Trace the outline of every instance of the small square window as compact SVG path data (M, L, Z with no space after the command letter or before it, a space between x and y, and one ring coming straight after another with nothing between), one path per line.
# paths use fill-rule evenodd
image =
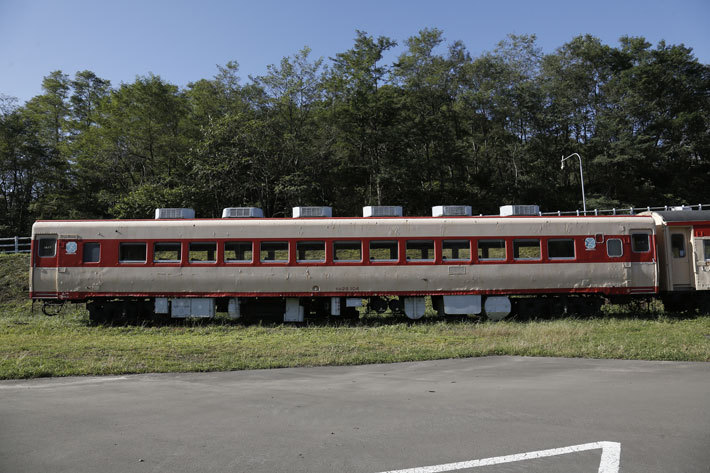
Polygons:
M261 262L272 263L285 263L289 261L288 246L288 242L280 241L261 242L260 259Z
M325 242L321 241L311 241L309 242L297 242L297 262L325 262Z
M153 261L158 263L177 262L181 262L181 244L178 242L158 242L154 244L154 256Z
M506 260L505 240L478 240L478 256L479 260Z
M124 263L146 263L146 243L119 243L119 262Z
M370 261L398 261L398 245L397 241L370 241Z
M337 262L358 262L362 260L362 245L360 241L335 241L333 244L333 259Z
M573 239L552 239L548 241L548 257L551 259L575 259L575 247Z
M190 263L216 263L216 248L217 246L215 242L191 242L189 245L189 259Z
M82 262L87 263L95 263L100 261L100 243L96 242L87 242L83 244Z
M621 239L607 239L607 253L609 257L621 257L623 254L623 245Z
M41 257L54 257L56 253L56 238L40 238L38 241L38 255Z
M252 262L253 252L252 242L248 241L237 241L235 242L225 242L224 247L224 256L225 262L233 263L238 262Z
M406 257L408 261L434 261L434 244L433 240L410 240L406 242Z
M635 233L631 235L632 251L638 253L644 253L650 251L649 235L645 233Z
M685 238L683 234L671 234L671 247L672 253L674 258L685 258L686 254L685 247Z
M471 256L470 245L470 241L466 240L444 240L442 243L442 259L445 261L469 261Z
M521 260L537 260L541 259L541 253L540 240L536 239L523 239L519 240L514 240L513 243L514 259Z

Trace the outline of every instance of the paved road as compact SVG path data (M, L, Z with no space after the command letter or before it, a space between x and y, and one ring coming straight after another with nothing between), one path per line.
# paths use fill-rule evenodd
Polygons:
M710 363L684 363L506 357L483 358L366 366L288 369L242 372L47 379L0 382L0 472L326 472L330 471L371 473L489 458L598 442L620 446L621 472L710 472ZM550 472L598 472L602 450L592 449L562 455L456 470L478 473L531 471Z

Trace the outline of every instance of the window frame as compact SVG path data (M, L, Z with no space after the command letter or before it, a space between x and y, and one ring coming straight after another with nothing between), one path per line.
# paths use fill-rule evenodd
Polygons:
M443 265L449 262L470 262L472 259L472 247L471 240L463 238L459 239L453 238L447 239L442 239L440 245L441 243L441 260ZM468 258L447 258L444 254L445 250L444 245L448 242L452 242L467 243L467 249L469 253Z
M259 240L259 264L265 264L269 265L278 264L288 264L290 260L291 240L285 239L287 240ZM276 244L281 243L286 245L286 259L278 259L270 260L264 259L264 255L269 251L264 251L264 245L272 244ZM285 251L280 249L275 251Z
M118 255L118 263L123 264L146 264L148 260L148 245L146 241L136 242L125 241L123 242L119 242ZM143 246L144 250L144 260L127 260L121 259L121 248L129 246Z
M649 253L651 250L651 242L650 233L644 232L634 232L630 234L631 248L632 252L638 254ZM637 250L634 237L641 236L641 235L646 236L646 241L647 249L643 250Z
M82 255L81 253L82 264L99 264L101 261L102 251L102 247L101 242L97 241L83 241L81 248ZM98 259L95 261L86 261L86 245L97 245L99 250Z
M188 241L187 244L187 256L186 263L193 265L199 265L201 264L212 265L217 263L219 259L218 250L219 246L216 241ZM210 260L193 260L191 257L192 245L214 245L214 259ZM197 251L206 251L209 255L209 250L194 250Z
M227 240L223 241L221 246L222 250L223 260L224 264L250 264L254 262L254 241L250 240ZM227 251L237 251L233 250L227 250L227 244L249 244L250 252L251 256L249 260L227 259Z
M406 262L411 263L432 263L436 262L436 243L435 239L424 238L418 239L404 239L405 258ZM422 243L424 242L431 243L430 251L431 252L428 258L411 258L406 254L409 249L409 243L415 243L419 242ZM412 248L412 250L416 250L416 248Z
M40 258L55 258L57 255L58 237L42 236L37 238L37 256ZM53 240L53 251L51 255L44 255L41 253L42 249L42 244L40 243L44 240Z
M502 262L507 261L508 256L507 245L505 238L482 238L476 240L476 256L478 261L486 263L489 262ZM500 258L484 257L478 253L481 248L480 245L481 242L500 242L504 245L501 247L493 247L493 249L503 249L503 257Z
M358 239L340 239L338 240L332 240L331 245L332 253L332 260L333 264L362 263L364 262L364 248L363 241ZM359 246L359 252L360 256L359 259L336 259L337 253L336 244L340 243L357 243Z
M710 239L703 239L704 261L709 262L710 262Z
M624 249L623 240L620 238L607 238L606 241L606 252L608 257L611 258L620 258L624 256ZM616 255L612 255L609 250L609 243L611 242L614 241L619 242L620 248L620 254Z
M574 238L551 238L547 240L547 251L548 259L557 261L560 260L576 260L576 242ZM550 247L551 242L572 242L572 250L573 256L551 256Z
M542 261L542 246L540 238L515 238L512 240L513 260L516 261ZM536 242L539 253L536 257L523 257L519 256L520 252L518 248L518 256L515 256L516 252L516 244L525 242ZM532 248L535 246L525 246Z
M687 252L686 237L681 233L671 233L670 244L671 242L671 254L672 258L677 259L683 259L687 257L688 251ZM682 248L678 249L684 253L682 255L676 256L674 252L674 237L679 237L682 244Z
M368 241L368 256L369 262L377 264L382 263L394 263L399 262L400 258L400 239L372 239ZM380 243L394 243L396 249L395 253L397 257L393 259L392 258L386 259L374 259L372 255L372 245ZM390 250L390 256L392 253L391 248Z
M153 251L152 256L152 260L154 264L177 264L181 263L182 259L182 242L176 241L154 241L152 248ZM157 254L156 246L159 245L173 245L178 247L178 259L176 260L173 259L169 260L156 260L156 252ZM163 251L169 251L167 250L160 250Z
M325 240L297 240L295 245L296 257L296 263L303 264L321 264L326 263L327 257L326 253L326 249L327 245ZM322 259L299 259L299 246L303 244L303 245L312 244L322 244L323 255Z

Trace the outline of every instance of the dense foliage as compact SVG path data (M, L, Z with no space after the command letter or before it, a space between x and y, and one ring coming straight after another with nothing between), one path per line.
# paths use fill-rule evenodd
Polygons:
M58 70L43 78L43 92L20 107L12 98L0 94L0 235L27 234L35 218L150 217L156 206L193 207L202 217L219 216L223 206L261 206L269 217L288 215L294 205L332 205L337 215L358 215L361 205L402 205L409 215L427 215L434 204L469 204L476 213L494 213L502 203L537 203L545 210L580 208L581 200L577 165L560 170L560 157L576 152L583 156L588 206L601 208L707 202L710 177L710 67L698 62L688 47L660 43L654 47L642 38L624 36L614 48L591 36L578 36L551 54L543 56L533 36L509 36L492 51L473 59L461 42L446 43L440 30L427 28L405 41L405 51L391 64L383 64L383 55L397 45L394 40L358 32L352 48L327 61L311 59L308 47L268 68L264 75L241 81L236 61L218 68L217 76L192 83L182 89L153 74L116 87L87 70L70 77Z

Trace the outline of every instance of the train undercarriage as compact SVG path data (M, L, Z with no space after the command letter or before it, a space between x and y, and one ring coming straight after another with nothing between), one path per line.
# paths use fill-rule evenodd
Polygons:
M131 323L145 321L166 321L172 319L210 318L222 312L232 319L261 320L272 322L287 322L298 323L319 318L327 318L331 320L354 320L367 313L401 315L416 320L428 314L444 317L466 316L489 320L551 318L565 316L589 317L601 314L602 306L607 303L620 304L638 303L640 307L651 307L652 301L659 299L663 302L666 312L681 313L692 311L710 312L710 293L689 291L682 293L668 293L659 295L638 295L604 296L600 294L576 295L561 294L497 296L404 296L400 297L374 296L364 298L348 297L310 297L292 298L270 297L228 298L169 298L97 299L87 301L86 305L91 323L96 324L119 323Z

